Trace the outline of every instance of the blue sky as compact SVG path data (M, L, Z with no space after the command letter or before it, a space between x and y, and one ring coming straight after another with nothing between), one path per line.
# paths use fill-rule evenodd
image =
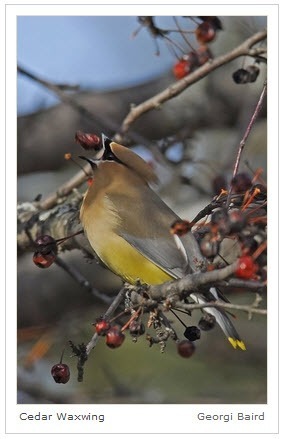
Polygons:
M160 41L160 56L155 55L156 49L153 38L142 28L136 37L132 39L132 34L139 26L137 17L131 16L24 16L19 16L17 24L17 48L19 65L51 82L60 83L79 84L82 88L107 89L112 89L140 83L157 76L171 67L175 58L171 54L164 43ZM55 104L57 100L52 94L33 81L18 75L18 114L25 114L40 108ZM162 26L174 26L172 19L167 17L161 19Z

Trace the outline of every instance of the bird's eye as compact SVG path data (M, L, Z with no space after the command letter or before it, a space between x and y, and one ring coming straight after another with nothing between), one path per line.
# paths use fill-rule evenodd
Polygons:
M106 148L102 157L102 160L105 161L112 161L123 164L122 163L121 160L117 158L110 148L107 149Z

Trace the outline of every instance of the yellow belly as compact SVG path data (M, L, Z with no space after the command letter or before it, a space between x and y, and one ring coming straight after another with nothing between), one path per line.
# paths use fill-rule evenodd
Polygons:
M94 205L87 196L81 209L80 217L88 240L95 252L107 267L113 272L127 282L134 284L138 281L151 285L163 283L173 279L170 275L150 261L133 247L128 242L118 235L115 231L120 221L112 204L107 197L102 198L101 204ZM105 214L108 210L108 215Z
M139 279L141 283L151 284L149 285L159 284L173 279L172 277L150 261L122 238L118 236L114 235L108 237L105 241L104 248L98 248L101 246L95 245L93 247L98 255L109 269L119 276L125 281L134 285ZM91 244L93 244L93 240L88 237Z
M110 201L107 196L101 198L101 202L96 202L87 194L80 212L81 221L87 238L90 244L103 263L112 271L119 276L125 281L133 284L137 281L151 285L159 284L173 279L172 277L140 253L120 236L115 232L120 226L121 219L117 215L116 209Z

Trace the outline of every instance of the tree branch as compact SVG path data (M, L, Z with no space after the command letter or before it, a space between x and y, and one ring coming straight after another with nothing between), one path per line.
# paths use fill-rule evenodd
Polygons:
M242 44L226 54L220 56L211 61L208 62L196 70L170 86L158 94L147 100L139 105L132 107L130 111L123 121L120 131L115 137L115 140L119 142L129 129L133 122L145 113L153 109L159 108L163 103L173 98L184 91L186 88L195 83L213 71L225 64L241 56L249 56L256 57L264 53L266 49L261 47L260 48L250 49L257 43L264 40L267 36L267 31L266 30L258 32L243 42Z
M105 313L103 317L103 319L109 320L115 311L123 300L125 296L126 291L126 287L124 286L123 286ZM99 337L97 333L95 333L89 343L87 344L86 349L86 355L88 356L93 348L94 348L97 342Z
M40 204L37 202L29 202L19 203L17 209L17 243L18 251L22 252L34 250L33 242L38 236L47 234L52 236L56 240L73 235L83 229L79 220L79 208L82 198L76 194L63 204L63 202L48 210L42 211ZM60 245L60 250L64 250L79 249L84 251L89 256L94 257L94 252L84 235L80 234L65 241Z
M147 293L151 300L158 302L167 299L171 306L179 300L181 300L190 295L191 292L197 292L201 287L209 284L213 286L218 284L232 275L237 268L238 261L235 262L223 268L205 272L197 272L187 275L180 279L168 282L158 285L154 285L148 286ZM265 287L265 283L258 281L247 281L248 288L256 291ZM138 292L138 287L133 287L132 292L136 296L131 298L133 302L139 301L140 304L144 300ZM236 286L242 287L243 283L239 279Z

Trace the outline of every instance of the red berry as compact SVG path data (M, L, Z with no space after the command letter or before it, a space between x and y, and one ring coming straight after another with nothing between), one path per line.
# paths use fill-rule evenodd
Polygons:
M191 357L194 354L195 350L195 346L193 342L188 340L183 340L178 343L177 344L177 350L180 356L187 358Z
M207 22L211 23L216 30L221 30L223 29L222 24L219 18L215 16L198 16L198 18L205 22Z
M246 216L245 215L241 210L237 209L233 209L228 212L229 221L230 225L230 233L234 233L239 232L246 226L247 220Z
M46 254L53 252L56 254L57 252L57 243L55 239L49 235L40 235L42 236L38 236L35 241L36 249L39 253L40 252L45 255Z
M254 65L250 65L246 67L246 69L249 73L249 82L255 82L260 72L260 70L258 66Z
M250 176L246 173L244 172L240 172L242 173L239 173L231 180L232 190L233 193L243 193L249 189L250 189L252 185L252 181Z
M33 262L40 268L47 268L51 266L54 262L56 258L56 256L54 252L51 252L47 254L42 254L41 252L37 251L36 251L33 256Z
M186 59L181 59L174 65L173 69L173 73L176 78L177 79L181 79L187 75L191 70L189 61Z
M204 331L208 331L214 328L216 324L216 320L214 316L210 314L205 312L203 316L201 318L198 323L198 327L202 330Z
M257 271L258 271L258 267L251 256L243 256L239 258L238 266L235 272L236 276L241 278L248 279L253 278Z
M56 242L54 238L52 236L48 235L39 235L35 240L35 244L38 245L44 245L54 243Z
M227 184L224 176L222 175L218 175L216 176L215 176L212 182L212 186L213 192L214 195L219 194L220 194L223 189L224 191L227 186Z
M118 326L113 326L107 331L106 336L106 342L107 346L113 349L121 346L124 341L125 337L125 335L123 334Z
M202 45L197 49L198 61L199 65L201 66L207 62L207 61L213 57L212 53L206 45Z
M94 323L95 329L98 335L106 335L107 332L110 328L110 322L103 318L100 318Z
M198 26L195 32L197 40L201 43L207 43L213 41L216 36L216 32L215 28L211 22L204 21Z
M145 330L145 327L143 323L136 320L132 320L129 326L129 329L130 335L135 336L135 337L144 334Z
M84 149L88 150L92 149L99 150L101 146L101 140L97 135L89 133L85 133L80 131L77 131L75 135L75 141L81 145Z
M192 51L183 59L186 59L189 63L190 69L193 70L193 68L198 67L199 65L198 55L196 51Z
M51 373L56 383L62 383L64 384L68 382L70 378L70 373L69 366L65 364L61 363L54 365L51 370Z
M176 220L171 226L171 233L179 236L183 236L188 233L191 229L192 225L193 224L186 220Z

